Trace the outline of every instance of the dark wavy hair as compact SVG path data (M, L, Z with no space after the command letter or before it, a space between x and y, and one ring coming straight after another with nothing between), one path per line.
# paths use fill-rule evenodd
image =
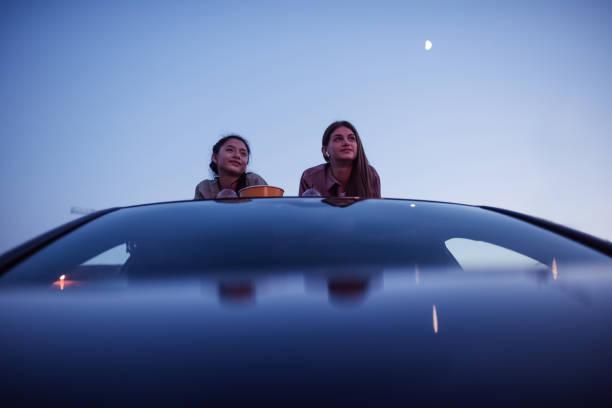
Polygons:
M250 147L246 139L239 135L235 134L230 134L223 137L214 145L212 149L212 153L218 155L221 148L228 140L233 139L237 139L241 141L245 144L249 158L251 153ZM236 192L242 188L246 187L246 177L247 173L245 171L240 177L237 183ZM210 169L218 176L218 165L211 160L209 164Z
M345 188L346 196L365 197L375 197L376 193L374 183L375 178L368 161L364 150L357 130L349 121L336 121L329 125L324 132L322 139L322 146L327 147L330 141L331 136L336 129L343 126L348 128L355 134L357 145L357 155L353 163L350 177ZM325 161L329 163L329 158L323 154Z

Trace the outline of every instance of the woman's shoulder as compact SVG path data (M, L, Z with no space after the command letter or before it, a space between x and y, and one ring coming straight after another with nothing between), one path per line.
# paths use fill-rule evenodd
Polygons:
M302 177L306 177L316 175L314 174L324 173L326 169L327 163L323 163L323 164L318 165L307 169L303 171Z
M196 185L196 189L198 189L198 190L210 188L212 186L216 186L216 180L206 179L201 181Z
M203 180L196 185L194 199L197 200L215 198L218 192L216 180L205 179L207 180Z
M246 182L247 186L258 185L267 185L267 182L259 175L255 173L249 172L247 173L246 174Z

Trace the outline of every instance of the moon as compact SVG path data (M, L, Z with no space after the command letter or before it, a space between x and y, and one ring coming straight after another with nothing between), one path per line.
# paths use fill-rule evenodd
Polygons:
M430 40L426 40L425 43L425 50L427 51L431 50L432 46L432 42Z

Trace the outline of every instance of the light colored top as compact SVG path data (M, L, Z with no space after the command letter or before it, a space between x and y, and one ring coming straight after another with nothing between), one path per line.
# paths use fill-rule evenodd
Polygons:
M310 168L304 171L300 180L299 193L300 197L307 189L314 188L323 196L328 197L333 197L344 196L344 193L339 192L339 188L342 185L334 177L329 163L326 163ZM381 198L380 187L380 179L375 169L371 166L369 167L375 180L373 180L375 192L374 198Z
M212 180L208 179L202 181L196 186L194 200L215 199L220 190L219 189L219 185L216 178ZM255 173L246 173L246 187L256 185L267 185L267 182L260 176Z

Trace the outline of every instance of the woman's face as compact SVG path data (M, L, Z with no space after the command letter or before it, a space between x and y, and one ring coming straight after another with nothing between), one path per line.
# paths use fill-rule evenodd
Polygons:
M238 139L230 138L221 147L218 154L213 153L212 157L212 161L217 164L219 175L224 174L237 176L242 174L245 172L249 158L249 154L245 143Z
M332 161L352 161L356 159L357 155L357 138L353 131L349 128L344 126L340 126L332 132L328 145L322 148L324 155L328 157Z

